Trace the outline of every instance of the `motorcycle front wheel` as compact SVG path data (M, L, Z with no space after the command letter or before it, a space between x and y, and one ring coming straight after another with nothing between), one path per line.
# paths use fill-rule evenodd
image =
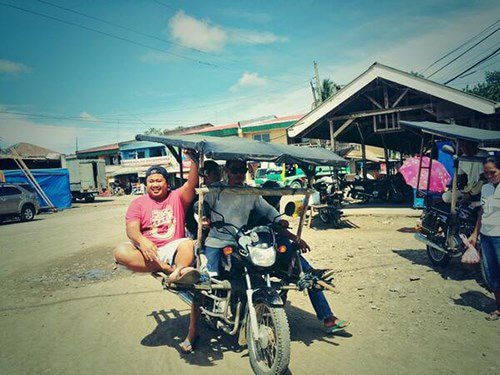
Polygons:
M290 358L290 333L286 313L282 307L272 307L265 303L256 303L255 306L259 335L257 339L254 337L249 319L247 321L246 332L248 340L248 347L250 363L254 373L258 375L283 374L287 371Z
M443 267L447 266L450 262L452 257L448 254L444 252L435 249L430 246L427 245L427 254L432 264L436 266Z

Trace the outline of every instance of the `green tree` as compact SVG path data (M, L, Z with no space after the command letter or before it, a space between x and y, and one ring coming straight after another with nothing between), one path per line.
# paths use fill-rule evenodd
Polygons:
M321 101L323 102L334 94L339 90L341 89L341 86L336 84L332 80L328 79L324 79L322 82L321 93Z
M500 102L500 71L493 71L491 72L485 72L485 81L477 84L471 87L467 86L462 90L464 91L496 102Z
M164 130L157 128L155 128L151 127L145 131L145 134L152 135L163 135L164 131Z

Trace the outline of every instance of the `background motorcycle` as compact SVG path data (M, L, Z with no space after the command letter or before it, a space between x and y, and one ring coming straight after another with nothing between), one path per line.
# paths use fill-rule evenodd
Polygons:
M319 191L320 197L320 203L328 206L319 209L319 216L322 221L327 224L331 223L337 229L340 225L343 212L341 210L344 196L343 192L337 189L337 185L331 177L328 178L322 178L313 185L315 190Z
M456 216L451 215L450 205L442 201L440 198L436 199L430 195L426 195L426 207L422 215L421 232L416 234L417 239L418 239L426 244L428 257L433 264L439 266L447 266L453 257L459 257L466 250L466 246L460 236L461 234L467 238L472 234L477 218L477 209L474 209L468 201L462 201L458 202Z

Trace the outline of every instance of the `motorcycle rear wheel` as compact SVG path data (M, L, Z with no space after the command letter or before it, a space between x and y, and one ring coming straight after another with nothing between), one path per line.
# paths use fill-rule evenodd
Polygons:
M330 212L328 208L324 208L319 211L319 217L322 222L326 224L329 224L331 220L331 217Z
M283 307L273 307L261 302L255 304L256 313L259 330L260 339L256 341L251 328L250 320L247 320L246 331L246 336L248 339L248 347L250 362L252 368L255 374L260 375L283 374L287 371L290 358L290 335L289 326L286 314Z
M445 267L449 264L451 260L451 256L448 254L435 249L430 246L427 245L427 254L429 259L433 265L441 267Z

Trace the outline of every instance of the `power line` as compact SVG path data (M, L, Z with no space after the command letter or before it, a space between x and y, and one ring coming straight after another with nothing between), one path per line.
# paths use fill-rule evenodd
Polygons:
M68 8L45 0L36 0L36 1L58 8L69 12L74 13L93 20L119 28L123 30L131 32L141 36L157 40L166 43L207 55L210 54L203 50L197 48L186 46L180 43L174 42L154 35L148 34L132 28L94 16L84 13L80 11ZM211 55L218 58L223 58L231 62L237 62L237 61L212 54Z
M500 26L499 28L497 28L493 31L466 50L453 59L443 66L430 75L426 77L428 79L457 60L458 59L481 43L493 35L499 30L500 30Z
M448 77L461 71L465 68L469 66L479 59L488 54L498 46L494 45L489 48L477 54L470 58L462 64L454 68L449 72L447 74ZM467 73L467 74L461 77L462 78L463 78L476 72L478 71L476 69L475 71Z
M446 85L451 82L460 77L464 74L471 70L482 63L483 62L493 57L500 51L500 47L490 54L473 65L454 77L443 83Z
M154 47L149 45L120 36L99 30L76 23L34 11L24 8L20 7L10 4L0 2L0 6L1 5L15 9L38 16L53 20L62 23L80 28L85 30L90 31L116 39L139 46L158 51L167 54L194 62L200 64L213 67L220 68L219 65L186 56Z
M424 73L433 66L444 59L452 54L485 32L498 23L500 20L495 21L495 22L484 29L479 33L475 35L471 38L443 56L428 66L423 70L419 73L423 74Z

